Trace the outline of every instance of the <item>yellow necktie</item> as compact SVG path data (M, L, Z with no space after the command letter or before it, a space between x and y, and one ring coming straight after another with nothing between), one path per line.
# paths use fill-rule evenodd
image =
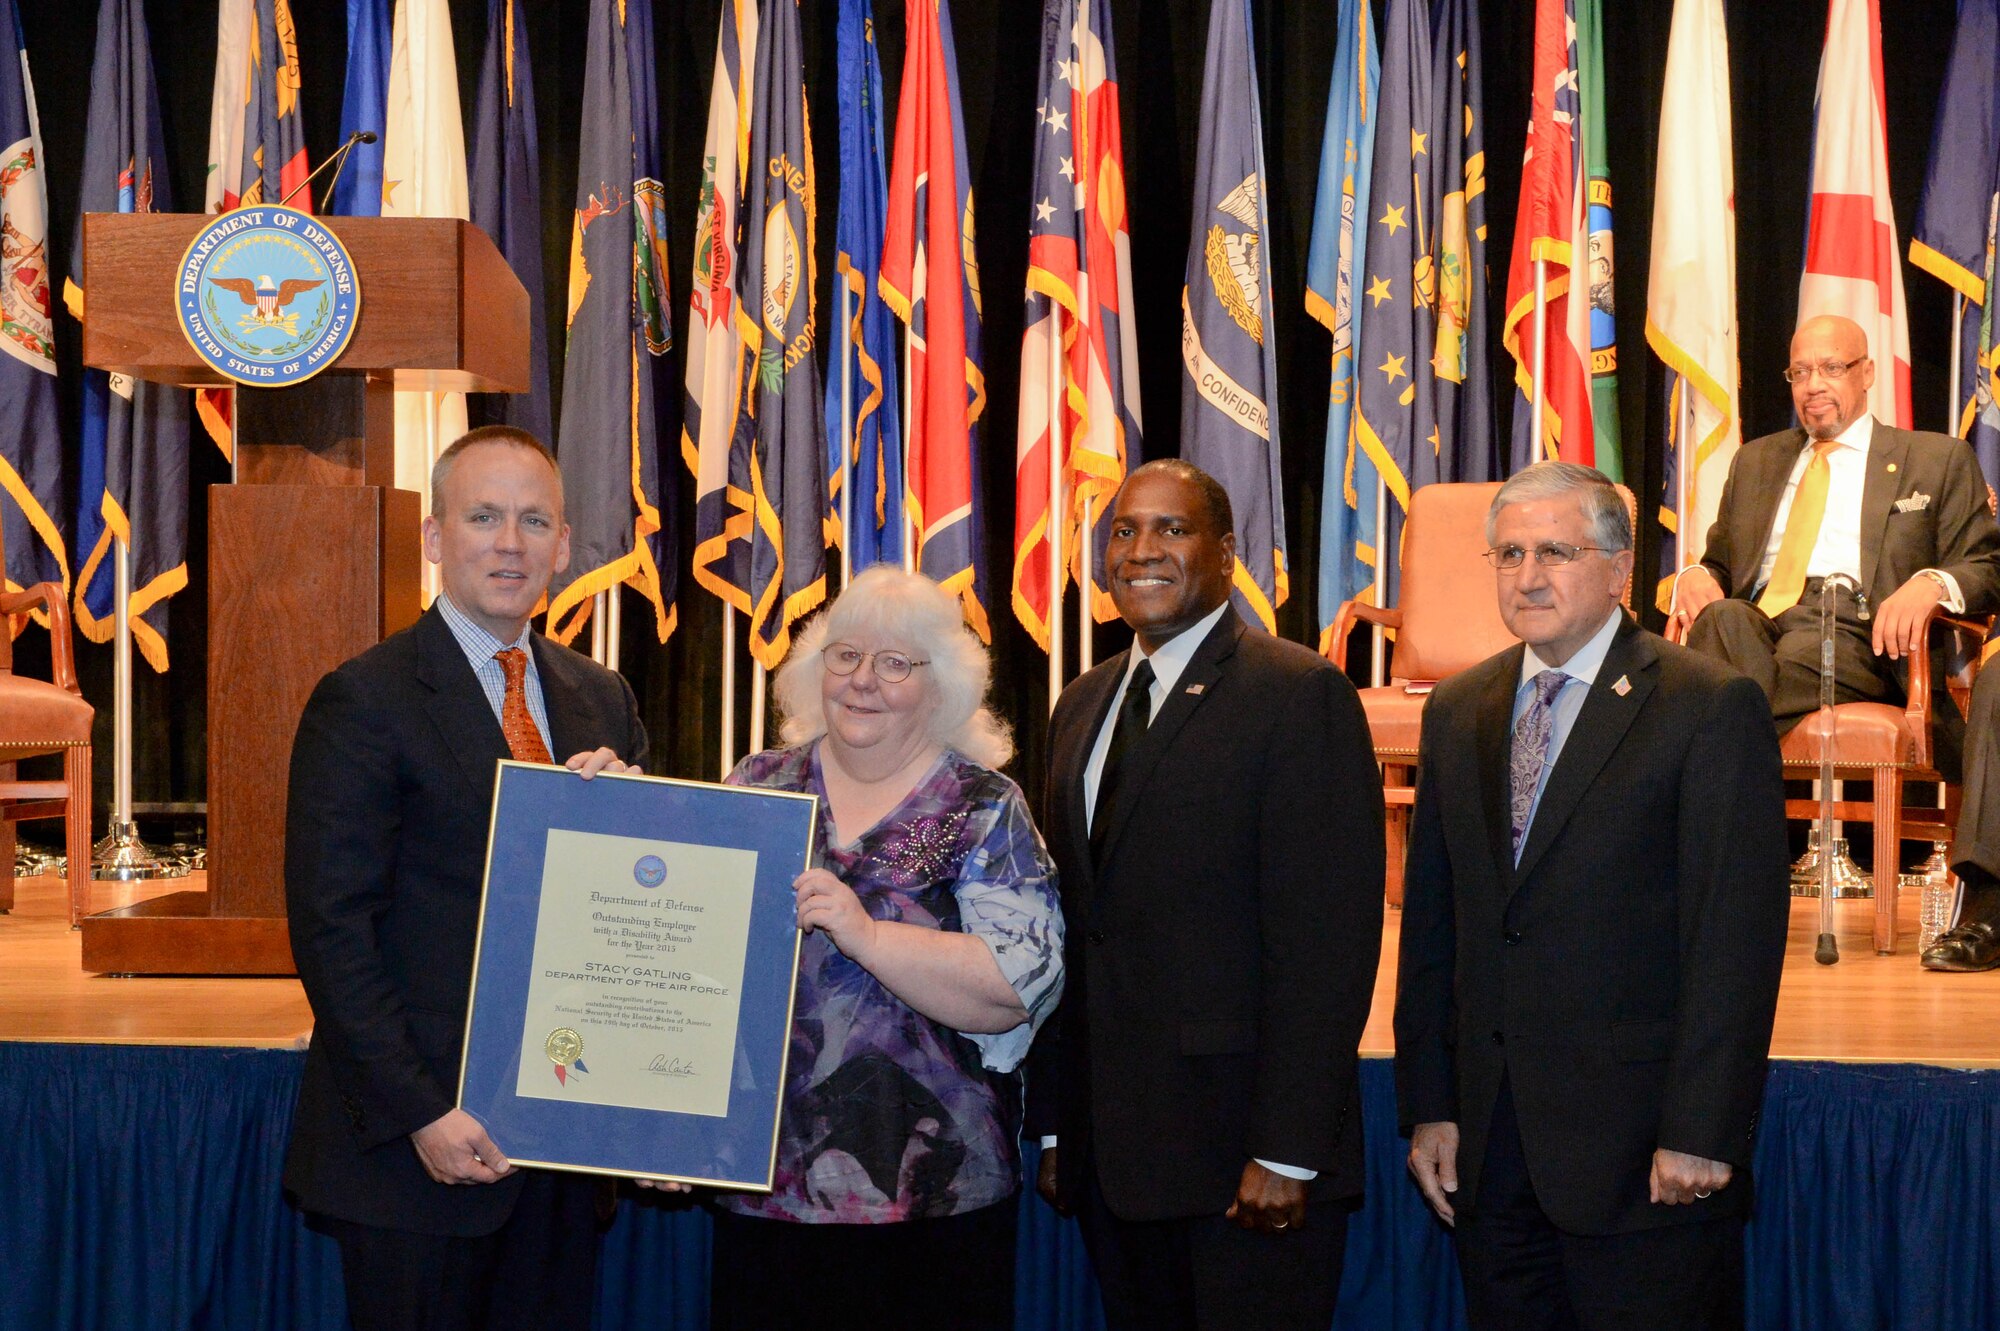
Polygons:
M1796 605L1803 591L1808 567L1822 525L1830 483L1829 453L1838 445L1836 440L1815 441L1813 455L1797 487L1770 578L1757 604L1762 612L1773 618Z

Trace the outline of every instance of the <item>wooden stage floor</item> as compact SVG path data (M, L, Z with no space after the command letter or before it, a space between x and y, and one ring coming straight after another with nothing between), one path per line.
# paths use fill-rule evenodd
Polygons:
M121 978L86 975L80 969L80 936L66 927L60 880L22 879L13 913L0 917L0 1041L290 1047L300 1045L311 1029L311 1011L295 978ZM1825 968L1812 961L1817 902L1796 899L1773 1043L1774 1058L1852 1062L1913 1062L1963 1068L2000 1068L2000 970L1976 975L1935 974L1921 970L1915 955L1916 894L1906 893L1901 904L1898 954L1885 958L1873 953L1870 940L1872 901L1837 903L1841 962ZM1393 1048L1390 1020L1400 916L1388 913L1374 1006L1362 1043L1363 1056L1388 1056ZM198 875L194 881L127 889L98 883L93 905L104 910L161 892L202 886Z

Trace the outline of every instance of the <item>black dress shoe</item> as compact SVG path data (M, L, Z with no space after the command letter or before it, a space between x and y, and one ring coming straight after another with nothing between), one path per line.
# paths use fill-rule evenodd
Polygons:
M1950 972L1975 972L2000 968L2000 928L1988 921L1980 920L1957 926L1940 935L1935 943L1923 952L1920 962L1925 969Z

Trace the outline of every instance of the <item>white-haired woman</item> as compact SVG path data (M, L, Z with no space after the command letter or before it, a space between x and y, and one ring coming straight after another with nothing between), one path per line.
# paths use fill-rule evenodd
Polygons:
M862 573L800 635L775 684L785 746L744 759L731 782L814 794L822 800L817 864L794 883L803 942L773 1193L721 1195L714 1253L713 1323L717 1328L827 1325L861 1315L873 1326L1011 1327L1020 1109L1019 1062L1062 988L1062 926L1052 867L1017 785L996 770L1013 755L1008 729L984 706L991 668L984 648L962 623L957 599L923 576L880 565Z

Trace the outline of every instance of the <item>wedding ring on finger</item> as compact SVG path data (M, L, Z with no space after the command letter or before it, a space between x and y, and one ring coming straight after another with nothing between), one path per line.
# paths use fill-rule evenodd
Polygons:
M1698 1199L1706 1199L1712 1196L1712 1191L1698 1190L1693 1195Z

